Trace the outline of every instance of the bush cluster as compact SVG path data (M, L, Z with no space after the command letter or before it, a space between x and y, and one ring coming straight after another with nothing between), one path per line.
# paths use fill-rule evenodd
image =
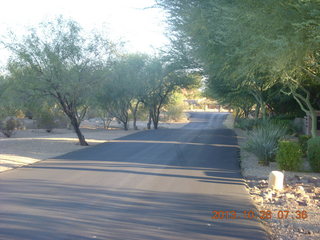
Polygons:
M10 137L14 134L17 129L21 126L21 124L19 120L13 117L9 117L4 120L5 121L0 122L0 130L5 136L9 138Z
M287 131L285 127L273 124L268 121L264 121L251 132L250 132L248 136L248 140L244 148L249 152L251 152L257 156L259 160L259 162L265 165L268 165L270 161L274 161L278 145L279 139L285 136Z
M300 146L299 143L295 142L287 141L280 141L279 143L278 150L276 155L276 159L277 163L281 170L293 171L297 171L300 169L301 163L302 163L301 158L303 154Z
M320 172L320 137L314 137L316 138L309 139L307 143L308 143L307 153L308 155L308 159L311 167L314 172Z
M235 127L240 128L240 129L249 131L258 126L260 121L262 120L256 119L239 118L237 118L235 122Z
M310 138L311 140L311 136L307 135L300 135L298 136L299 144L300 144L303 155L305 156L307 155L308 141Z
M41 128L46 129L47 132L51 132L56 126L55 118L54 113L49 110L42 109L42 110L38 112L36 117L37 121L38 128Z

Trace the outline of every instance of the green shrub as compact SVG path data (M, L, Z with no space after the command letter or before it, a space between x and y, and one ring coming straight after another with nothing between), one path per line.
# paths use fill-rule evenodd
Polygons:
M262 120L256 119L239 118L237 120L236 118L235 126L236 128L240 128L240 129L249 131L258 126L261 121Z
M21 125L20 121L17 119L13 117L9 117L0 123L0 130L7 138L11 137L14 133Z
M299 131L300 133L299 127L295 125L293 120L287 119L279 119L275 118L274 120L274 118L270 120L272 124L278 125L284 127L288 129L288 134L294 135L298 134Z
M308 140L311 139L311 136L307 135L300 135L298 136L299 144L300 144L303 155L306 156L307 152L308 144Z
M165 113L165 119L163 120L170 121L178 121L183 119L187 117L186 116L184 112L185 107L183 107L185 106L180 104L178 105L170 105L167 107L167 111Z
M272 124L268 121L264 121L260 126L256 127L253 131L249 133L248 137L248 141L244 147L245 150L254 154L258 157L260 163L265 164L263 165L268 165L270 161L274 161L279 139L285 136L287 129L283 127L276 125Z
M309 162L311 167L313 171L318 172L320 172L320 137L316 137L314 138L310 138L312 139L308 140L308 146L307 153Z
M298 171L300 167L302 162L301 163L302 151L300 146L298 142L285 141L280 141L278 146L278 150L276 156L276 160L281 170L294 171Z
M56 125L55 121L55 117L53 113L49 110L46 110L42 109L37 115L37 122L38 128L46 129L47 132L51 132Z

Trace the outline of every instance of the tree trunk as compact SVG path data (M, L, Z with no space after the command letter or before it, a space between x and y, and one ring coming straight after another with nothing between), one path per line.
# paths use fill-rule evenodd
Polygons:
M159 118L158 117L154 117L156 118L153 120L153 123L154 129L158 129Z
M128 123L127 122L123 122L124 130L127 131L128 129Z
M147 129L149 129L150 131L151 127L151 122L152 121L151 117L152 119L151 114L152 114L150 109L149 114L149 116L147 125Z
M62 94L57 93L57 94L55 97L58 101L67 117L70 119L70 122L74 129L78 137L80 145L83 146L87 146L89 145L86 141L80 129L80 125L81 117L79 121L77 118L77 112L75 108L73 108L71 104L67 104L66 101L64 101L61 95ZM84 117L85 113L83 113L82 118Z
M307 116L310 115L311 119L311 132L312 138L315 138L317 135L317 117L316 112L311 103L310 98L310 92L308 92L305 88L301 87L301 88L306 94L306 96L302 96L304 95L298 93L293 89L291 89L291 93L299 105L302 111L303 110L306 114Z
M78 137L80 145L83 146L87 146L89 145L86 141L82 133L81 132L78 122L74 117L72 120L71 118L71 123Z
M255 115L255 119L258 119L259 118L260 110L260 104L256 104Z
M158 108L156 108L153 112L152 117L154 129L158 129L159 120L160 114L160 112Z
M261 107L262 119L266 119L266 104L262 101L260 105L261 105Z
M311 123L311 132L312 138L318 137L317 136L317 116L315 111L310 111Z
M138 128L136 124L137 120L137 113L138 107L140 102L137 102L135 105L135 106L133 110L133 126L134 130L138 130Z

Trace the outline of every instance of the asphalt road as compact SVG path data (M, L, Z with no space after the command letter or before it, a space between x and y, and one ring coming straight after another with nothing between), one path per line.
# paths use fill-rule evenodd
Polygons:
M18 239L43 240L52 239L56 240L109 239L113 240L180 239L191 239L195 240L206 239L269 239L258 219L246 219L242 212L255 210L243 183L239 168L237 139L233 131L223 127L222 123L227 114L211 113L193 113L190 124L181 129L164 129L145 131L121 138L114 142L101 144L22 168L0 174L0 240ZM237 219L212 219L213 211L236 211Z

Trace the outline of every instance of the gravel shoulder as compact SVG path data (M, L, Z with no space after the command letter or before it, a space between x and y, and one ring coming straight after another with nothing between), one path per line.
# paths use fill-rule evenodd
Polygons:
M320 173L302 172L284 172L285 178L285 186L283 190L272 190L268 188L268 177L270 172L274 170L278 170L276 163L271 163L268 167L259 165L256 156L241 149L241 164L242 174L246 181L248 190L254 203L255 203L260 214L271 213L271 215L265 217L262 221L270 231L272 239L283 240L295 239L304 240L313 240L320 239ZM238 141L241 146L246 142L246 133L239 129L234 129L238 136Z
M77 150L84 148L78 144L78 140L75 133L71 130L67 129L54 129L52 133L49 133L42 129L30 129L26 130L18 130L11 138L7 138L0 134L0 172L9 170L26 165L34 163L38 161L51 158ZM111 124L111 129L107 130L101 128L102 123L97 120L92 120L90 121L84 121L82 125L82 132L90 146L94 145L112 140L145 130L146 122L138 121L138 126L140 130L131 130L125 131L121 129L119 124L115 123ZM187 120L177 123L160 123L159 128L180 128L187 124Z

